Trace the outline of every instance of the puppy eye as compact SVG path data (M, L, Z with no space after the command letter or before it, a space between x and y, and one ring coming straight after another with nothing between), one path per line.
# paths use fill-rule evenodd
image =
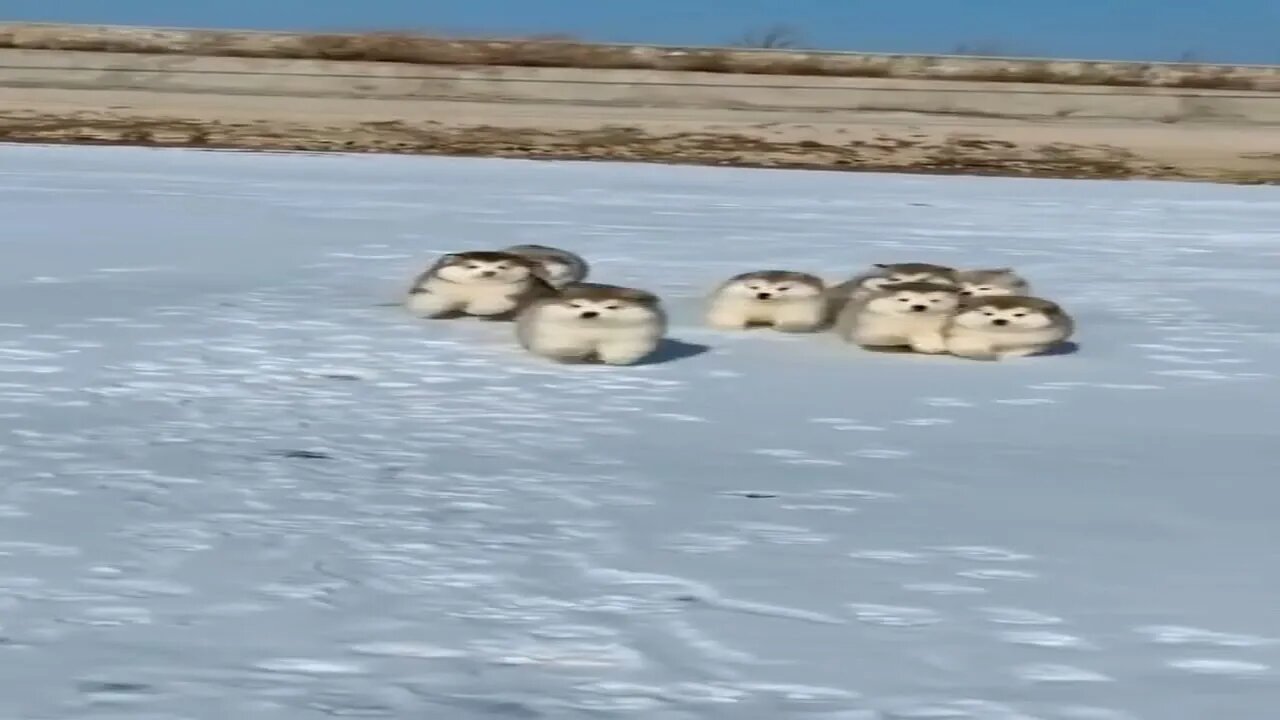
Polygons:
M901 297L897 298L899 302L909 302L911 298L904 297Z
M984 291L988 291L992 289L990 286L982 286L984 287L979 287L976 289Z
M982 314L989 317L992 317L996 314L992 312L983 311L983 313Z
M777 291L781 292L786 291L790 289L789 286L781 286L776 288Z
M620 306L615 304L611 304L613 305L608 305L604 306L604 309L609 310L616 310L620 309Z
M465 266L469 269L477 269L481 267L479 264L475 263L469 263Z
M1025 317L1027 313L1015 313L1013 316L1018 318Z

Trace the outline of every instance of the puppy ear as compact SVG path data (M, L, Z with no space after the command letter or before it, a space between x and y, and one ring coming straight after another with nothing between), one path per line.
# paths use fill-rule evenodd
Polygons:
M1011 274L1015 271L1010 267L998 267L994 268L989 268L978 270L977 272L996 274Z
M1044 301L1044 305L1042 307L1042 311L1047 315L1061 315L1063 311L1061 307L1056 303L1051 301Z
M820 291L826 291L829 287L828 283L822 278L808 273L797 273L796 281L806 283L816 288Z
M881 263L875 263L874 262L873 267L884 269L884 268L888 268L890 266L889 264Z
M549 270L542 263L536 262L523 262L522 264L527 268L534 277L546 283L551 284L553 279Z

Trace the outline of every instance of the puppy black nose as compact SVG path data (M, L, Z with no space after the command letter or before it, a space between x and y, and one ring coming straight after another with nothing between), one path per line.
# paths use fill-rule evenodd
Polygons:
M597 318L600 314L596 311L585 311L580 313L580 317L586 319Z
M491 277L497 275L496 271L490 270L484 270L480 274L485 277Z
M762 300L766 300L772 297L772 294L768 292L757 292L757 298Z
M992 320L992 324L999 326L1004 326L1009 324L1009 320L1001 318Z
M925 305L921 305L917 304L911 306L911 310L915 312L922 312L927 310L929 308Z

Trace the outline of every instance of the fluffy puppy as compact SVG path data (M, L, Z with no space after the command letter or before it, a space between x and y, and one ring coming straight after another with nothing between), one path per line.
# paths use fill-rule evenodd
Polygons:
M536 300L554 295L556 291L539 276L540 268L534 261L516 254L486 251L467 251L445 255L415 279L405 300L406 308L420 317L441 318L466 315L497 319L509 319Z
M827 293L833 314L838 314L847 302L864 299L886 284L897 283L922 282L948 285L955 284L955 268L927 263L881 263L874 265L868 270L850 279L830 287Z
M612 365L627 365L639 362L657 349L667 331L667 318L658 296L643 290L595 283L575 283L562 289L557 297L540 299L521 312L515 323L517 342L531 353L562 362L599 362Z
M808 273L777 270L762 270L736 275L718 286L711 295L705 317L707 323L713 327L729 330L740 330L753 325L764 325L783 332L812 332L819 329L825 324L828 314L828 304L823 280Z
M996 360L1028 356L1043 352L1067 340L1074 334L1075 324L1071 316L1056 303L1042 298L1013 295L968 298L948 320L943 330L947 351L957 356L982 360Z
M862 298L851 301L844 308L836 320L836 332L844 340L869 349L889 349L906 347L918 353L939 354L947 351L942 331L948 319L958 306L959 298L956 286L934 283L911 282L884 285Z
M981 297L1001 295L1029 295L1031 291L1029 282L1019 275L1011 268L1003 268L963 270L955 272L955 282L960 288L960 296L965 297Z
M535 244L522 244L504 248L502 252L513 253L533 260L539 264L543 278L553 287L560 288L566 285L583 281L589 273L590 267L586 260L577 254L558 248Z

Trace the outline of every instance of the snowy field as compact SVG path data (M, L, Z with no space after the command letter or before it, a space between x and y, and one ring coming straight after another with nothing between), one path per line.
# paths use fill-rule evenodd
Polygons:
M0 717L7 719L264 720L332 717L695 720L1273 720L1280 716L1280 433L1280 289L1280 189L1259 187L955 178L430 158L274 156L132 149L0 147ZM702 295L726 275L773 265L842 277L876 261L1015 266L1078 318L1077 353L1000 363L862 353L827 336L713 332L698 325ZM506 324L416 320L387 305L435 253L543 242L585 253L599 281L640 285L666 297L680 348L660 362L628 368L554 366L518 351Z

